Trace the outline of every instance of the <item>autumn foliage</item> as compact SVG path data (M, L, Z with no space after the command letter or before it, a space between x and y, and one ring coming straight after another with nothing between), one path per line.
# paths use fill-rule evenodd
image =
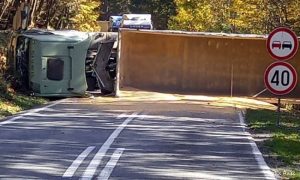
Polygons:
M0 0L0 7L1 13L0 15L1 27L6 29L11 28L13 19L13 17L21 3L25 3L30 9L28 16L30 20L28 24L32 28L39 27L37 28L58 29L75 29L85 31L101 31L97 21L99 17L100 0L77 0L73 1L65 0L17 0L13 1L9 0Z
M177 15L172 17L169 23L169 28L177 30L198 31L224 32L233 33L243 33L266 34L276 27L281 26L290 27L300 35L300 18L299 14L300 8L300 1L296 0L174 0L177 7Z

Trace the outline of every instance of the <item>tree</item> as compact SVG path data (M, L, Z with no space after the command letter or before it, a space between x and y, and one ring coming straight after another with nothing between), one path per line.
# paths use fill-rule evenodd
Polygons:
M96 23L99 15L99 10L100 2L97 0L78 0L74 1L64 0L37 0L38 2L36 8L32 10L36 13L32 16L33 22L33 26L39 26L45 28L63 29L70 28L74 28L78 30L89 31L99 31L100 26Z
M162 0L131 0L130 9L131 13L147 13L152 15L152 18L155 29L168 29L167 25L170 18L172 16L176 14L176 8L175 4L173 0L168 1Z
M177 15L171 18L169 25L171 29L179 30L194 31L213 31L218 26L222 26L223 22L222 13L218 11L214 11L214 9L218 9L217 8L215 3L213 7L211 2L207 0L188 0L186 1L182 0L175 0L175 2L177 6ZM218 22L217 19L221 19Z
M17 10L20 5L24 3L30 7L29 20L30 18L30 27L50 28L57 29L75 28L79 30L92 31L99 31L99 27L96 22L99 16L99 12L100 0L77 0L73 1L65 0L3 0L5 1L0 1L0 5L4 5L4 7L1 7L2 13L0 14L1 18L1 22L6 22L13 25L11 17L15 15ZM6 28L10 26L5 26Z
M105 4L102 9L102 13L105 14L105 15L102 20L108 20L108 17L112 15L120 15L129 13L144 14L151 14L155 29L167 29L167 25L170 17L176 14L176 8L175 4L173 0L168 1L162 0L107 0Z
M210 0L175 0L177 8L177 15L172 17L169 23L169 28L177 30L200 31L229 32L238 33L247 33L266 34L276 27L281 26L291 27L296 33L300 34L300 19L299 15L300 5L300 0Z
M100 27L98 23L97 24L97 20L99 16L99 1L95 0L79 0L78 7L75 9L79 9L78 10L75 16L71 18L72 23L74 23L74 25L75 29L83 31L100 31Z
M108 20L110 16L115 15L121 15L125 14L130 13L129 4L130 6L130 0L104 0L102 1L101 10L101 20Z

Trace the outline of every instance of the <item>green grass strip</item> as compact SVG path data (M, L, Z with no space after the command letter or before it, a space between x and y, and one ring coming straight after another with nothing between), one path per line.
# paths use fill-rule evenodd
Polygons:
M276 122L278 117L277 111L265 110L257 110L247 109L246 119L250 128L256 133L266 133L272 135L270 139L265 141L263 145L269 151L268 153L277 159L280 163L282 167L279 167L280 173L284 178L293 179L300 179L300 117L296 115L292 115L288 112L282 112L280 120L280 126L276 126Z

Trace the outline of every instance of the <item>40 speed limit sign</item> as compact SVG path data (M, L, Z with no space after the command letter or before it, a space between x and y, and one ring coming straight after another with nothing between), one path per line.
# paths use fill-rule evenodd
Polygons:
M265 84L268 90L274 94L277 95L284 95L289 93L296 87L297 83L297 73L293 66L288 63L280 61L281 62L276 62L272 64L266 69L264 77Z

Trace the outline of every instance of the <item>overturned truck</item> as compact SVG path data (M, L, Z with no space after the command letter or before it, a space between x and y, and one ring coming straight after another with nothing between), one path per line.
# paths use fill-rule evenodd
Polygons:
M115 89L116 70L117 58L117 33L90 33L74 31L58 31L36 30L28 30L18 34L14 34L11 39L9 50L9 67L14 74L19 80L23 87L35 95L44 97L59 96L67 97L84 95L88 91L100 90L102 94L109 94L114 93Z

